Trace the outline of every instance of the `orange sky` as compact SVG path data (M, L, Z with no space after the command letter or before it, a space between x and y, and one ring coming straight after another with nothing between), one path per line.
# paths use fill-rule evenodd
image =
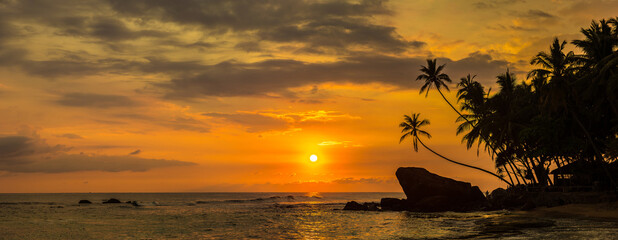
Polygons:
M476 149L466 150L455 133L455 115L435 91L427 98L418 94L419 83L414 81L425 58L438 58L439 64L447 64L446 71L455 81L469 73L488 86L493 84L495 76L509 68L522 80L529 67L528 62L534 54L547 48L553 36L569 41L580 37L579 29L588 25L592 19L615 17L618 1L511 1L503 0L459 1L433 0L411 1L149 1L94 0L32 1L0 1L0 163L0 192L159 192L182 191L402 191L393 175L399 166L420 166L438 174L469 182L487 191L503 185L494 177L450 164L426 151L413 152L410 142L398 144L400 135L398 126L403 114L419 112L433 123L426 129L434 136L425 142L439 152L456 160L493 170L493 164L486 153L476 154ZM312 153L320 158L315 164L308 160ZM454 103L455 97L452 91L446 95Z

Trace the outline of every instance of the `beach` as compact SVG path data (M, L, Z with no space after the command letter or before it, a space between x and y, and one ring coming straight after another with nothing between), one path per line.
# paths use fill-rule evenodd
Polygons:
M528 212L518 211L420 213L387 211L341 211L347 200L375 201L383 197L401 197L403 193L155 193L143 194L125 193L117 194L0 194L0 225L1 239L445 239L505 238L510 239L535 238L554 239L610 239L618 233L618 221L605 209L606 205L568 205L550 209L541 208ZM116 204L102 204L102 201L113 196L124 202ZM77 204L80 199L90 199L93 204ZM134 200L141 206L134 206L124 201ZM604 211L605 216L590 213ZM616 211L615 204L611 204L612 211ZM562 212L576 213L567 215Z
M530 211L523 211L517 213L534 216L545 217L568 218L585 219L594 219L602 221L613 221L618 222L618 202L611 202L609 203L579 204L571 204L549 208L547 207L542 207L534 209Z

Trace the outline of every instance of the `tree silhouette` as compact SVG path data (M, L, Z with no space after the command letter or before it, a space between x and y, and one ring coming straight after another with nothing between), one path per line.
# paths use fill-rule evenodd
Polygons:
M412 113L412 116L404 115L404 121L400 123L399 127L403 128L402 129L401 133L405 133L400 137L400 143L404 141L407 138L412 137L413 145L415 151L418 151L418 142L426 149L438 156L450 162L463 166L481 171L492 175L498 178L508 184L511 184L503 178L496 174L484 169L459 162L455 161L444 156L436 152L430 148L425 145L420 138L420 136L424 136L431 139L431 135L427 132L421 129L422 127L430 124L430 121L426 119L420 119L420 113Z

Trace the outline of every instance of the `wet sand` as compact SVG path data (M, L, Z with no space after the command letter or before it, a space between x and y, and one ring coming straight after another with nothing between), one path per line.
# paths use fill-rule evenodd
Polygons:
M618 222L618 202L611 202L609 203L585 204L571 204L549 208L543 207L536 208L530 211L518 211L517 214L534 216L560 218L573 218L590 219L606 221L613 221Z

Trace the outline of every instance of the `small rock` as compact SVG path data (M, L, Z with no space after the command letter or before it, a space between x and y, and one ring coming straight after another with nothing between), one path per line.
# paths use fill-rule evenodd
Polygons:
M401 211L406 210L406 201L402 199L392 198L382 198L380 204L382 210L393 211Z
M80 199L79 204L91 204L92 202L88 200L81 200Z
M368 210L368 207L359 203L355 201L347 202L343 210Z
M368 211L378 211L380 210L378 206L379 206L379 204L374 202L368 202L363 204L365 206L366 206Z
M121 201L117 199L113 198L109 198L111 199L102 202L103 204L116 203L121 203Z

